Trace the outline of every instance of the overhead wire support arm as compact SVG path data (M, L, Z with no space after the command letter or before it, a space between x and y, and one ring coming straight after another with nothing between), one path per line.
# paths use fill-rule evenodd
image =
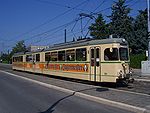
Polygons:
M80 17L84 16L85 17L89 17L91 19L95 18L92 14L80 13L79 15Z

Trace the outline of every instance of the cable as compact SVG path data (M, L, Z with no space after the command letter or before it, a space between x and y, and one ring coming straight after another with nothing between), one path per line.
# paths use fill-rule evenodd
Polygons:
M63 5L55 2L43 0L34 0L42 3L44 3L54 5L61 7L67 8L70 9L74 7L72 7L67 5ZM74 10L87 11L89 10L85 10L80 8L74 8Z
M83 0L85 1L81 2L75 6L68 10L50 19L35 27L26 32L23 33L15 37L21 37L39 28L55 20L55 19L64 15L78 7L85 3L89 1L90 0ZM12 39L13 41L15 40L13 39Z
M46 38L50 36L52 36L59 31L63 30L65 28L60 28L62 29L59 29L56 31L50 34L45 37L44 38ZM63 27L66 27L70 25L70 24L74 24L72 23L68 24L65 24L67 25ZM41 38L40 39L41 41ZM40 41L39 40L39 42L40 42ZM42 38L42 39L43 39L43 38Z
M30 37L30 39L34 37L36 37L44 34L48 32L52 32L50 31L54 30L60 27L62 27L68 25L68 23L66 24L65 24L61 26L59 26L50 30L47 31L36 35L32 37ZM75 23L72 29L71 30L72 34L73 33L75 37L76 38L75 34L73 32L73 30L78 21L78 20L82 20L83 18L84 17L80 18L74 20L70 22L69 23L69 24L73 23L74 21ZM93 10L92 13L98 9L105 1L103 0L100 5ZM88 21L86 25L83 27L85 28L89 21ZM49 35L46 37L50 36L52 35ZM85 16L84 18L86 18ZM103 10L102 9L102 11L103 11ZM82 26L81 25L81 27L82 27ZM58 31L59 31L59 30L58 29ZM56 32L55 31L55 33L56 33ZM41 39L40 38L40 40L41 40Z
M73 8L69 10L66 11L60 15L58 15L55 17L53 19L62 15L63 15L68 12L74 9L74 8L79 6L88 1L90 0L86 0L77 5ZM49 30L40 34L35 35L32 37L35 37L39 35L40 36L41 36L45 33L48 32L52 32ZM101 12L105 10L107 10L112 7L107 7L109 8L106 8L98 12ZM97 12L98 13L93 13L92 11L92 15L95 15L99 13ZM10 45L6 47L12 47ZM98 6L95 10L99 7L101 6ZM56 28L52 28L55 30L56 30ZM27 33L27 32L25 33L21 35L23 35ZM61 26L58 26L59 29ZM33 31L28 31L28 32L32 32ZM47 23L44 23L41 25L45 24ZM102 4L104 2L103 0ZM30 39L32 38L31 36ZM51 20L52 20L52 19L51 18ZM77 21L77 20L76 19L76 21ZM48 21L47 20L47 22L48 22ZM51 30L52 30L52 29L51 28ZM49 35L48 34L48 36L49 36ZM29 39L28 38L28 40L29 40Z
M62 25L56 27L41 33L35 35L31 37L25 39L25 41L31 39L35 37L40 36L49 32L55 31L55 30L60 28L63 27L64 27L75 22L76 20L76 19L72 21Z
M138 0L133 3L134 4L132 4L128 6L133 6L140 2L140 0Z
M57 38L59 36L62 36L62 34L59 34L59 35L58 34L56 38L56 36L49 39ZM71 31L67 34L72 34L70 35L68 36L74 36ZM75 31L78 31L74 33L80 33L81 32L79 28L78 30ZM84 31L89 28L87 27L84 29L82 30ZM51 44L49 43L47 44L46 45L46 46ZM58 42L60 40L59 38ZM57 40L56 41L57 43Z

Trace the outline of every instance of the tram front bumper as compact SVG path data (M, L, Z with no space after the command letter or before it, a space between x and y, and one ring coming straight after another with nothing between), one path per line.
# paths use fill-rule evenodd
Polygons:
M134 78L132 78L132 73L127 73L129 74L124 75L124 77L119 76L117 80L118 81L126 81L128 83L133 83L134 82Z

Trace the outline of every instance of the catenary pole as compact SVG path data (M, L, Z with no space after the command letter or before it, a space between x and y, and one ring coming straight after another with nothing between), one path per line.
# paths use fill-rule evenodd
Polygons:
M147 15L148 25L148 59L150 62L150 9L149 11L150 4L149 6L150 2L149 4L150 1L148 0L147 1L147 11L148 17Z

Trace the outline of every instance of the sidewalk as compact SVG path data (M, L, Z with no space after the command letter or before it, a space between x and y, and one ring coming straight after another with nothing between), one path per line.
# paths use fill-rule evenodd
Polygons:
M150 75L142 75L141 73L141 69L132 69L132 75L134 76L132 76L135 80L140 81L150 82Z

